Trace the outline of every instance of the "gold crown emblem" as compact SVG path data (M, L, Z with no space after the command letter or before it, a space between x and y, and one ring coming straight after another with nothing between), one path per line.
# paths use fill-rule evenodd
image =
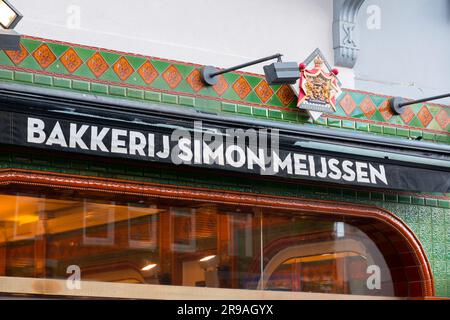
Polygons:
M323 61L318 55L314 60L315 67L317 68L321 68L323 64Z

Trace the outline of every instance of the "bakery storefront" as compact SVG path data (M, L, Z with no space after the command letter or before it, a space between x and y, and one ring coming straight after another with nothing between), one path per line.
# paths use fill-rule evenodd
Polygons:
M0 52L0 290L2 296L77 297L172 299L182 298L255 299L267 298L430 297L436 295L436 282L425 231L408 215L424 211L433 216L448 214L450 178L447 144L362 132L359 124L374 125L361 117L353 119L354 130L342 128L344 121L352 121L350 116L325 116L325 124L308 122L306 113L296 107L295 95L289 86L268 86L263 77L235 72L221 78L213 87L204 86L199 77L200 66L25 37L19 53ZM347 98L373 94L344 91L338 96L336 113L343 112ZM433 136L449 138L445 128ZM332 120L341 121L341 128L332 128Z

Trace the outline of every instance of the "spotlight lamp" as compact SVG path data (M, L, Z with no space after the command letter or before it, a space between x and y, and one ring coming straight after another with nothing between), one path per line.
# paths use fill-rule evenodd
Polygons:
M0 24L2 28L7 29L13 29L22 18L23 16L6 0L0 0Z
M210 85L214 85L217 83L219 75L223 74L250 66L276 58L277 62L264 67L266 79L269 84L293 84L300 78L300 72L297 63L293 62L282 62L281 60L282 54L277 53L273 55L255 60L232 67L220 70L212 66L205 66L202 70L202 79L205 84Z
M13 29L23 17L7 0L0 0L0 49L5 50L20 50L20 35L16 32Z

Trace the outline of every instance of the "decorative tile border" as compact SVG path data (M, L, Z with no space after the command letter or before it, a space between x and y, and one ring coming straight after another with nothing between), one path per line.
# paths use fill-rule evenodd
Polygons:
M218 83L210 88L202 83L199 70L202 66L198 65L66 43L30 37L23 37L20 52L0 51L0 80L14 81L123 97L156 101L190 106L208 111L234 113L246 116L268 118L277 121L288 121L300 123L309 123L308 117L296 107L295 95L289 86L283 85L269 86L263 76L249 73L235 72L220 76ZM419 104L410 106L402 116L394 116L387 105L390 97L352 90L344 90L338 101L336 114L321 117L315 124L413 139L422 139L450 144L450 107L437 104Z

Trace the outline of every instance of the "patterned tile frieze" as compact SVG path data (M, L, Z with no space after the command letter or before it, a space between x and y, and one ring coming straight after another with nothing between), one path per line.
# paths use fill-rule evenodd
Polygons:
M206 108L213 106L218 112L235 112L246 116L267 117L276 121L309 122L308 117L296 107L296 97L292 89L285 85L268 85L262 75L234 72L220 76L216 85L211 87L205 86L201 80L200 70L202 66L150 57L24 36L21 42L21 51L0 51L0 80L22 81L42 85L48 85L105 94L120 95L133 98L157 97L163 95L176 95L177 99L161 99L162 102L178 103L185 106L196 106L197 99ZM397 136L407 138L421 137L427 140L449 143L450 129L450 106L435 104L420 104L409 106L401 117L393 114L387 102L390 97L345 89L337 101L337 113L323 116L315 124ZM70 79L69 83L58 79ZM216 108L217 102L223 106ZM261 108L269 110L262 113Z

